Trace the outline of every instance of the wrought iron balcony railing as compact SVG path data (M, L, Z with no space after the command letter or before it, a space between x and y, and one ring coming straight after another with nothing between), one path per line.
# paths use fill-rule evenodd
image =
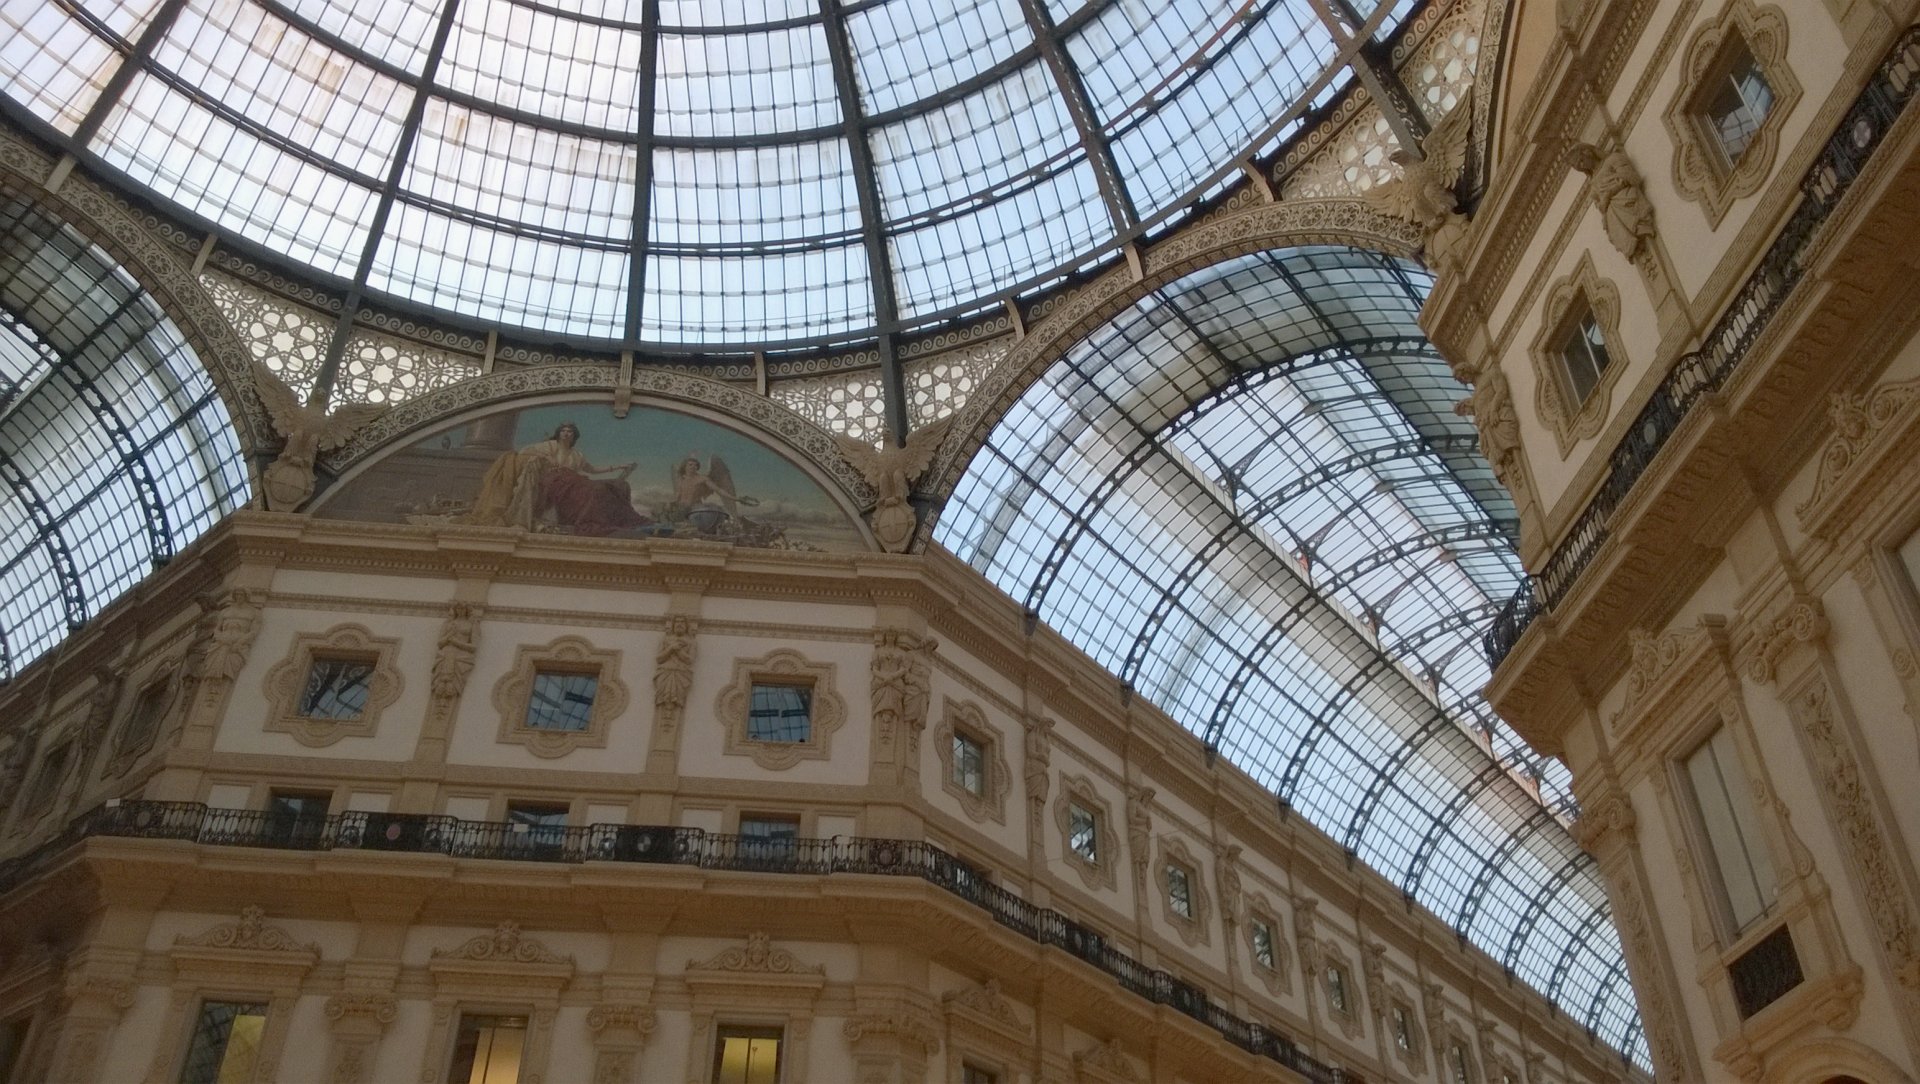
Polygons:
M11 893L87 838L106 837L182 841L196 844L308 851L391 851L445 855L453 858L568 863L607 862L685 866L708 870L814 875L846 873L918 877L985 911L995 922L1037 943L1055 947L1107 974L1125 989L1152 1002L1167 1005L1217 1032L1236 1047L1280 1064L1317 1084L1346 1084L1358 1077L1310 1056L1282 1031L1236 1016L1197 985L1136 960L1095 930L1051 909L1037 906L994 884L970 864L925 841L853 837L782 839L715 834L688 827L605 824L543 827L468 821L448 816L350 812L321 817L286 817L269 811L210 808L198 803L124 801L104 805L76 819L57 837L0 865L0 895Z
M1538 573L1524 581L1486 633L1484 644L1491 666L1498 667L1539 612L1555 608L1567 596L1609 536L1609 521L1701 397L1722 388L1803 276L1820 231L1913 96L1920 69L1920 26L1903 35L1850 109L1801 183L1802 197L1763 258L1696 351L1683 355L1657 388L1609 459L1608 474Z

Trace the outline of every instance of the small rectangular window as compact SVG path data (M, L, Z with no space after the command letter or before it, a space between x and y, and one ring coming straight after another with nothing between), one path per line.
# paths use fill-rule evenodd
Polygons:
M1193 908L1191 876L1188 870L1176 864L1169 863L1165 869L1165 874L1169 905L1174 914L1186 919L1194 918Z
M1070 803L1068 842L1071 849L1088 862L1098 863L1098 823L1095 813L1077 803Z
M1396 1047L1403 1052L1411 1053L1413 1048L1411 1029L1406 1009L1402 1005L1394 1004L1391 1009L1393 1037Z
M800 832L800 821L798 816L754 813L742 815L739 826L739 857L747 862L789 863L797 849L797 842Z
M1774 873L1766 847L1758 832L1758 821L1749 787L1739 763L1731 732L1722 726L1685 761L1685 773L1725 909L1735 934L1745 930L1772 910L1776 889Z
M301 717L316 719L349 720L358 718L366 708L375 667L374 659L318 656L312 659L300 698L298 712Z
M1325 971L1325 976L1330 1004L1334 1011L1343 1015L1349 1013L1345 974L1343 969L1337 965L1328 965Z
M1578 314L1570 323L1570 330L1561 352L1562 364L1572 409L1577 409L1593 392L1610 361L1607 347L1602 330L1591 307L1583 304L1578 310Z
M964 732L955 731L953 736L952 757L952 782L973 795L984 797L986 792L985 749L983 744Z
M508 846L543 852L558 850L564 846L570 810L566 804L545 802L513 801L508 803L506 812L509 829Z
M526 1036L527 1018L520 1015L462 1014L446 1079L451 1084L518 1084Z
M546 670L542 669L535 672L524 725L534 729L566 731L585 731L589 727L598 684L598 673Z
M181 1084L234 1084L252 1080L265 1027L267 1007L262 1002L202 1001L179 1080Z
M1276 968L1273 931L1270 924L1260 918L1252 921L1252 941L1254 960L1261 966L1271 970Z
M776 1084L779 1080L783 1033L783 1029L775 1027L720 1027L716 1041L714 1077L715 1084Z
M1729 168L1736 164L1770 114L1774 99L1773 90L1751 52L1736 38L1730 54L1718 68L1719 73L1703 91L1703 118L1721 153L1723 165Z
M997 1084L998 1076L994 1072L981 1068L973 1063L963 1062L962 1069L962 1084Z
M1465 1049L1460 1043L1451 1043L1448 1049L1448 1061L1450 1076L1452 1084L1470 1084L1470 1074L1469 1065Z
M804 743L811 740L812 732L811 708L813 690L809 685L757 683L752 684L747 733L748 740L767 742Z
M276 790L270 792L267 809L268 835L273 842L287 846L316 844L324 833L326 820L331 802L331 793Z

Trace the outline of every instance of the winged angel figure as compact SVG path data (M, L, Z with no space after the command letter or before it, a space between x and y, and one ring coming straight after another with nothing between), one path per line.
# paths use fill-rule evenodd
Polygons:
M950 415L911 432L903 446L893 444L890 437L880 449L845 435L836 435L834 439L845 457L878 492L879 496L870 518L874 534L886 552L905 553L918 525L917 516L909 501L913 483L925 472L952 422Z
M263 488L270 511L294 511L311 497L315 488L314 473L316 456L321 452L335 450L386 409L382 404L345 404L329 415L322 406L303 403L297 393L257 359L252 365L255 386L276 430L285 438L284 448L263 473Z
M1458 212L1453 187L1464 174L1470 126L1470 111L1463 102L1448 113L1422 141L1418 156L1402 148L1390 157L1402 169L1401 177L1368 190L1363 198L1377 210L1417 225L1422 230L1427 263L1436 271L1450 271L1458 268L1469 219Z

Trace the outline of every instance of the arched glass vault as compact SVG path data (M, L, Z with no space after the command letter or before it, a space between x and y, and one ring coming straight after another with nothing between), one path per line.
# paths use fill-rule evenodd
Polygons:
M103 251L38 210L0 195L0 680L9 680L247 498L249 485L234 427L205 367L155 301Z
M1466 394L1415 323L1431 280L1417 265L1354 249L1302 248L1230 259L1153 292L1066 352L1000 420L942 510L934 537L1276 794L1281 811L1299 813L1644 1067L1650 1064L1601 879L1565 828L1574 809L1564 766L1533 755L1478 695L1489 674L1478 635L1523 574L1514 551L1515 509L1478 452L1473 424L1453 408Z

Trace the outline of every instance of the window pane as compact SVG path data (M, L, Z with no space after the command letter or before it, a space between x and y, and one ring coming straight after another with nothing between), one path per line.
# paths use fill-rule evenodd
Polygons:
M1737 161L1768 116L1773 100L1773 93L1752 55L1743 48L1730 64L1722 83L1718 85L1707 107L1708 119L1729 165Z
M506 809L511 842L521 842L536 848L558 848L564 844L569 812L567 805L551 803L511 802Z
M180 1079L181 1084L243 1084L253 1079L255 1063L266 1020L266 1005L259 1003L207 1001L202 1004Z
M1562 352L1564 366L1572 399L1572 405L1576 407L1585 401L1597 385L1600 375L1610 362L1603 334L1592 312L1589 308L1582 314Z
M316 844L323 834L331 799L330 794L275 791L270 794L268 809L268 835L275 842L283 845Z
M1098 862L1097 824L1095 814L1076 803L1069 807L1069 846L1089 862Z
M522 1016L473 1015L462 1014L447 1078L450 1084L518 1084L527 1019Z
M537 671L535 677L528 707L525 725L531 728L570 731L587 730L597 689L597 674Z
M1179 866L1170 865L1165 869L1169 903L1175 913L1186 918L1193 918L1190 877L1187 871Z
M1764 845L1755 833L1757 819L1729 732L1722 728L1687 760L1687 771L1701 820L1735 928L1743 930L1771 908L1775 889L1774 873Z
M716 1066L714 1077L716 1084L777 1084L783 1031L778 1028L721 1028L715 1056Z
M1264 922L1254 921L1252 928L1252 936L1254 956L1257 963L1264 967L1271 969L1275 967L1275 962L1271 927Z
M984 751L982 745L964 734L956 733L953 739L953 781L972 794L981 795L985 794Z
M751 740L774 742L808 742L811 737L811 688L806 686L773 684L753 684L747 737Z
M374 667L372 661L353 659L316 658L312 661L300 703L300 716L319 719L351 719L359 717L367 702Z

